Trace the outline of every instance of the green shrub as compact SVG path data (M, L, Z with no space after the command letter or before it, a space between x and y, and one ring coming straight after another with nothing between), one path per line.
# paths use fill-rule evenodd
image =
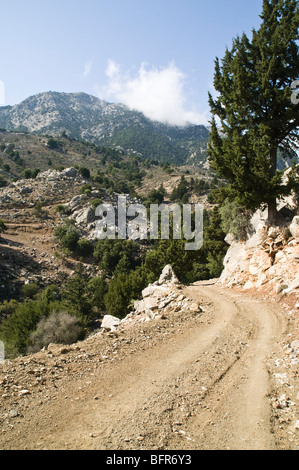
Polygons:
M22 177L25 179L31 179L32 177L32 171L28 168L26 168L22 173Z
M81 193L84 194L89 195L91 193L92 189L92 185L90 184L84 184L81 188Z
M150 250L146 253L144 265L150 276L151 281L154 281L158 279L163 269L167 264L171 265L176 275L181 282L185 282L187 273L192 270L194 258L197 256L197 252L185 251L185 242L182 240L160 240L154 249Z
M54 235L58 240L62 248L66 249L74 253L75 253L77 248L77 244L80 238L80 234L79 233L73 225L69 222L61 226L56 229Z
M47 142L47 147L52 150L59 149L61 146L61 142L58 141L51 137L50 137Z
M33 210L33 215L39 218L47 218L48 216L48 211L43 209L42 206L41 202L37 201Z
M103 200L99 198L96 198L92 200L91 199L90 203L95 210L99 205L103 204Z
M87 179L91 178L90 177L90 170L88 168L84 167L80 167L79 170L80 175L84 178Z
M61 214L65 215L69 215L71 212L71 210L66 206L61 204L56 207L55 212Z
M236 202L232 202L228 200L226 200L223 205L219 208L219 212L221 216L221 226L223 230L226 234L231 233L238 240L242 241L246 241L251 228L250 220L252 215L252 211L246 210Z
M78 232L75 230L68 230L61 240L61 246L73 252L75 252L77 248L77 244L79 240L80 237Z
M142 290L147 286L148 282L145 271L138 267L135 271L132 271L128 274L121 273L110 281L107 294L105 296L105 304L109 314L120 318L124 318L129 313L133 300L139 300Z
M0 322L5 319L12 315L16 309L19 304L15 299L13 299L8 301L6 300L2 303L0 305Z
M36 296L39 290L39 289L36 283L28 283L30 284L25 284L22 288L22 292L25 298L32 299Z
M41 299L47 302L47 303L54 302L60 300L61 300L60 290L58 286L53 284L51 284L45 288L41 295Z
M108 290L108 285L105 276L98 276L93 278L88 282L88 286L87 286L92 306L98 313L104 313L106 309L105 301L104 298Z
M79 323L79 319L71 315L64 311L52 312L49 317L42 318L38 323L36 329L30 335L30 345L28 348L28 353L33 353L38 351L52 343L61 344L72 344L84 337L84 332L82 327Z
M63 296L66 301L69 308L68 310L78 316L83 322L87 323L92 314L92 310L91 297L89 292L88 285L90 278L86 272L82 263L80 262L78 265L74 276L70 278L66 284L63 292Z
M57 303L48 303L42 300L30 300L23 303L18 304L12 315L5 319L0 326L0 340L4 341L6 354L7 357L14 357L21 354L25 354L30 343L30 334L35 330L38 323L42 318L48 316L52 310L57 309Z
M144 203L145 206L149 208L150 204L162 204L166 195L166 191L162 183L159 188L160 189L154 189L149 192Z
M77 241L76 252L79 256L85 257L90 256L93 254L93 248L94 250L93 244L90 240L86 239L81 239Z
M140 245L136 242L132 240L114 240L107 239L103 240L98 240L94 252L94 256L99 263L99 268L103 270L110 275L114 273L122 259L125 258L122 262L122 271L128 272L141 264L142 259Z

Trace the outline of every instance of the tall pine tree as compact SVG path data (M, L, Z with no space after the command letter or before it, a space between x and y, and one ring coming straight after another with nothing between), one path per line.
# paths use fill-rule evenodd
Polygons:
M234 39L231 50L227 50L221 62L216 57L215 64L214 86L219 95L214 100L209 93L209 101L212 114L209 154L213 168L229 183L226 189L226 197L238 200L245 208L256 209L264 204L268 205L268 217L271 222L275 222L277 215L276 202L279 197L290 193L297 184L296 177L291 178L286 186L282 181L282 173L277 170L277 161L279 152L294 156L299 147L298 131L299 127L299 107L291 102L292 84L299 76L299 57L298 53L299 27L299 17L298 0L264 0L259 30L253 30L251 42L245 34Z

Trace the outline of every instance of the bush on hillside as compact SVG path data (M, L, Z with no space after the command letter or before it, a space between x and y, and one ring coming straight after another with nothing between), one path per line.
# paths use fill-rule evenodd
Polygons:
M231 233L238 240L242 241L246 241L251 228L250 220L252 215L252 212L241 207L236 201L232 202L227 199L219 209L219 211L221 218L221 226L223 230L226 234Z
M56 311L46 318L42 318L38 323L36 329L30 334L30 345L28 348L28 353L33 353L38 351L52 343L61 344L72 344L81 339L83 339L84 333L82 326L79 323L79 319L71 315L64 311Z
M39 289L36 283L28 283L30 284L25 284L22 288L22 292L25 298L29 299L33 299L36 295L37 294Z
M18 304L14 310L12 315L5 319L0 325L0 340L4 342L6 354L7 357L14 357L20 355L25 354L30 344L30 334L35 330L38 323L43 317L47 317L54 309L55 311L60 304L55 302L49 303L43 300L30 300L19 304Z

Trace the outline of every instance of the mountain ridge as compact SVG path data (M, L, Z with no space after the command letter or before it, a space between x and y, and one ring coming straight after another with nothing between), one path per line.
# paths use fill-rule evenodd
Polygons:
M27 98L19 104L11 106L0 107L0 127L8 130L53 135L57 136L66 133L69 137L86 140L96 144L112 147L121 147L126 151L135 152L146 158L178 163L195 162L205 163L207 144L209 133L205 126L189 124L181 127L149 120L143 113L133 110L122 104L110 103L83 92L70 93L49 91L44 93L40 93Z

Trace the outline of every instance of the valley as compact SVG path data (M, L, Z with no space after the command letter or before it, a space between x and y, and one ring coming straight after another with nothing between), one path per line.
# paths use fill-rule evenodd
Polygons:
M195 2L134 2L126 1L77 3L70 8L67 2L6 2L1 10L0 143L0 450L100 450L100 465L190 465L199 451L299 451L299 87L299 0L259 0L248 2Z
M221 217L212 193L223 185L206 163L181 165L143 157L119 147L114 149L69 137L64 133L58 136L1 130L0 135L0 219L5 226L0 239L0 335L5 341L6 359L0 366L0 449L196 450L233 449L291 450L298 448L298 423L296 412L298 381L298 315L297 290L298 236L294 217L295 199L284 201L285 207L291 211L281 230L269 228L259 213L248 242L241 242L226 234L221 227ZM204 205L205 242L202 251L187 254L179 240L162 241L156 244L100 243L93 239L96 206L101 203L116 204L118 194L126 194L129 202L146 204L166 202L199 203ZM66 312L84 325L84 335L69 343L41 338L42 343L34 343L32 334L39 328L39 320L50 317L53 310L62 317ZM163 298L156 298L161 270L170 263L178 277L178 283L161 285ZM105 327L111 316L116 327ZM295 228L291 234L288 228L292 220Z

